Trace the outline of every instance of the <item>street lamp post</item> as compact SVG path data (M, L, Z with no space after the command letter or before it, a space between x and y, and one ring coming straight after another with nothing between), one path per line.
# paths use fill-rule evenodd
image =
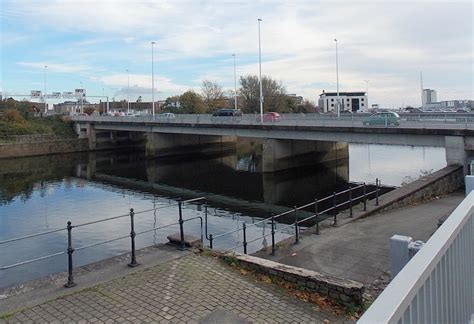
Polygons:
M80 82L81 88L81 110L80 108L81 115L83 112L83 103L84 93L83 84L84 83Z
M259 100L260 106L260 121L262 125L263 123L263 103L264 99L263 96L262 83L261 64L261 43L260 28L260 24L262 21L262 19L258 18L258 30L259 50L259 75L260 83L260 96Z
M337 39L334 39L336 46L336 70L337 88L337 100L336 104L338 120L340 117L340 105L339 90L339 86L338 69L338 46Z
M236 81L236 58L235 54L232 54L234 63L234 108L237 109L237 98Z
M157 43L153 42L155 41L151 42L152 61L152 111L153 119L155 116L155 102L154 95L155 91L154 84L154 47L153 45Z
M127 90L128 94L127 105L127 114L130 114L130 96L129 79L129 71L128 69L126 70L127 74L127 85L128 83Z
M364 80L365 83L366 81L366 96L367 100L366 105L366 109L368 110L370 106L369 105L369 80Z
M43 94L45 109L45 114L47 114L47 101L46 94L47 90L46 85L46 70L48 66L46 65L44 65L44 96Z

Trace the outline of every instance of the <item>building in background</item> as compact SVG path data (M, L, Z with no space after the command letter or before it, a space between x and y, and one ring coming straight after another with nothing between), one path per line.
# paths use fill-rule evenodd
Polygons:
M356 112L364 112L368 111L367 103L367 99L366 92L339 92L340 108L341 112L345 111ZM318 105L320 112L333 112L337 113L337 92L326 92L323 90L322 94L319 95Z
M428 89L423 89L423 104L425 105L435 103L437 102L437 94L436 90Z

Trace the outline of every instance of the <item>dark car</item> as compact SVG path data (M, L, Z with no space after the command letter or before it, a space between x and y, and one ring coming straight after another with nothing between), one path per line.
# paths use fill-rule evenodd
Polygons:
M219 109L213 113L211 118L213 122L240 122L242 119L242 113L240 109Z

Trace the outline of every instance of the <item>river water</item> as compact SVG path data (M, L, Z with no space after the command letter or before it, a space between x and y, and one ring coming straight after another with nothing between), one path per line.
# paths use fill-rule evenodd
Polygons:
M444 149L403 146L349 145L349 159L269 174L258 172L261 158L257 152L238 151L224 156L202 158L146 160L142 152L105 152L0 160L0 241L12 238L65 227L68 220L75 225L119 215L126 215L132 207L137 212L156 209L135 215L135 230L139 232L174 223L178 220L177 198L187 199L203 196L207 198L207 208L194 204L184 204L183 219L207 216L207 234L215 235L241 227L242 222L249 224L297 205L304 204L346 188L349 182L374 182L377 177L386 185L395 186L411 181L424 173L438 170L446 165ZM0 245L0 267L66 250L66 230L46 235ZM6 287L49 274L66 270L67 255L60 256L0 271L0 287ZM75 248L130 234L129 216L73 229L73 244ZM130 238L116 241L74 252L75 267L130 251ZM137 236L137 248L167 242L166 236L180 231L177 224ZM269 244L269 239L257 239L271 231L268 223L248 227L247 240L256 240L249 245L249 253ZM216 248L224 250L243 243L239 232L216 240L214 244ZM202 234L199 220L185 222L185 232L198 237ZM276 239L280 240L293 235L292 227L276 233ZM277 224L277 229L286 225Z

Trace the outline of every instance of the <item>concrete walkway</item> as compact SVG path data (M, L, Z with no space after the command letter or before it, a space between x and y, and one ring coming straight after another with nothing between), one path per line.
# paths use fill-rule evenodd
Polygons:
M389 240L392 235L397 234L411 236L415 240L421 240L426 241L437 228L438 220L444 216L449 215L464 198L464 193L456 192L442 198L433 200L423 204L392 210L348 223L338 227L325 228L320 235L310 234L301 236L300 244L296 245L292 243L283 248L278 250L275 256L271 256L268 252L262 251L255 254L257 256L286 264L308 269L335 276L351 279L367 284L371 284L389 271L390 264L389 257Z
M316 305L304 302L290 295L277 285L258 282L251 275L243 276L235 269L224 264L214 257L208 257L196 254L189 254L173 260L88 288L12 313L0 315L0 323L37 322L83 322L110 323L114 322L205 323L297 323L343 322L345 318L339 318L327 311L319 309Z

